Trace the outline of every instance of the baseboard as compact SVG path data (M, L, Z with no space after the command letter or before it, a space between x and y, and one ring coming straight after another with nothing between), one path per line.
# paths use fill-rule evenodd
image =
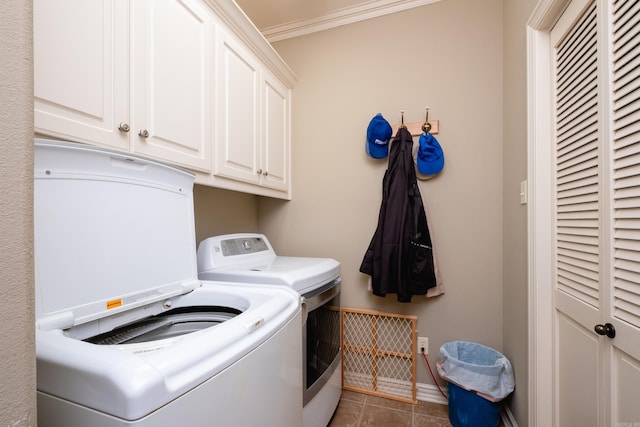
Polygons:
M417 400L422 401L440 404L446 404L449 402L442 395L437 387L431 384L417 383L416 386L416 396ZM504 427L518 427L518 425L513 414L508 406L504 406L501 415L501 419Z
M505 427L518 427L518 425L513 414L508 406L505 406L501 415L502 420Z
M448 404L447 399L442 395L437 387L433 385L429 384L417 383L415 388L417 388L416 393L417 400L434 403L441 404Z
M377 387L376 390L382 396L386 395L390 398L398 397L397 398L412 400L413 398L412 382L390 378L380 377L375 379ZM373 379L371 375L351 372L343 372L343 385L346 385L364 390L372 390Z

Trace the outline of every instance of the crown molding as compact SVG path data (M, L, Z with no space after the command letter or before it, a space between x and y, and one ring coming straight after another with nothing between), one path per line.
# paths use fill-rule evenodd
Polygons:
M243 43L275 74L282 79L288 88L292 88L297 81L297 77L262 34L256 28L254 24L241 9L234 0L204 0L216 14Z
M437 2L443 0L372 0L357 5L337 10L327 14L307 19L299 20L275 26L260 29L262 33L269 42L273 42L309 34L334 28L410 9Z
M538 31L549 31L553 26L571 1L567 0L539 0L534 9L528 21L527 25Z

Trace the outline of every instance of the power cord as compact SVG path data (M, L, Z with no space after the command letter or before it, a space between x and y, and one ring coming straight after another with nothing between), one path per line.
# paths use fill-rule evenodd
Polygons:
M438 388L438 389L442 395L445 399L448 399L447 395L446 395L437 382L425 353L424 349L421 349L421 354L422 354L427 366L432 378L434 383Z

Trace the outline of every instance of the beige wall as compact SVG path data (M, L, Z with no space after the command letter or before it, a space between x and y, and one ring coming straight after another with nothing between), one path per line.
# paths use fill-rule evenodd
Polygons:
M33 247L33 201L33 178L32 153L33 149L32 26L32 3L16 0L10 0L0 3L0 148L0 254L0 268L1 274L0 295L0 426L23 427L36 425L35 392L34 304Z
M199 185L194 185L194 203L196 234L197 245L207 237L230 233L253 232L258 232L257 213L257 196Z
M527 247L527 223L526 206L519 203L519 183L527 178L527 127L526 32L526 23L538 0L525 1L504 1L504 115L503 134L504 138L503 155L503 228L504 238L503 279L504 353L513 363L517 384L517 391L513 396L510 406L518 421L519 427L526 427L528 422L528 322Z
M451 340L470 340L503 350L503 118L502 0L447 0L419 8L276 43L275 47L299 78L294 94L293 115L293 201L259 200L259 229L268 236L280 254L335 257L342 263L344 306L418 315L419 335L430 337L430 361L434 367L440 345ZM440 133L437 137L444 149L446 162L443 173L433 180L420 182L420 188L434 226L432 230L446 287L446 294L431 300L417 296L408 304L398 303L394 294L381 299L367 292L367 277L359 272L359 266L376 226L381 198L381 184L387 161L367 158L364 150L366 127L372 116L380 112L392 123L400 122L400 110L405 110L405 122L423 121L425 106L430 106L430 118L440 120ZM424 363L418 362L418 383L432 383Z

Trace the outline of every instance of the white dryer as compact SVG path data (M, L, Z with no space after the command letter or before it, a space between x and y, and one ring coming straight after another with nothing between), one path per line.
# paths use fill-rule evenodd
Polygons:
M197 253L199 276L201 280L220 280L232 282L278 285L299 292L303 299L304 313L302 332L303 400L303 427L326 427L339 403L341 392L341 347L340 306L341 278L340 263L330 258L278 256L265 235L250 233L238 233L207 238L200 243Z
M197 277L192 187L194 176L181 170L135 156L71 143L35 140L34 224L35 230L36 341L38 401L38 424L45 427L186 426L193 427L221 425L299 426L302 422L302 370L299 366L301 315L300 294L277 286L200 281Z

